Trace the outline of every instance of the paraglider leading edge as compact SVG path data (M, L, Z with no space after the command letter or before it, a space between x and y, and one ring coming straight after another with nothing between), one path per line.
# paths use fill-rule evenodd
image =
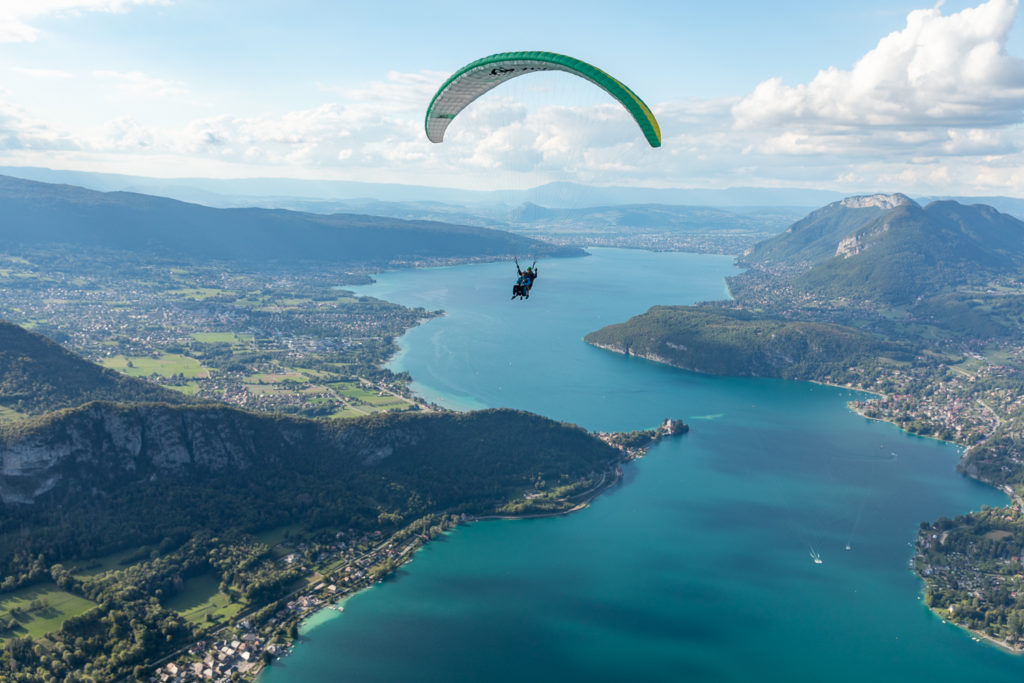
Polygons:
M426 113L425 128L428 139L435 143L441 142L448 126L461 111L481 95L511 78L539 71L564 71L590 81L610 94L631 114L652 147L659 147L661 143L660 127L651 110L632 90L602 70L572 57L555 53L534 51L498 53L475 61L461 68L442 85L432 99Z

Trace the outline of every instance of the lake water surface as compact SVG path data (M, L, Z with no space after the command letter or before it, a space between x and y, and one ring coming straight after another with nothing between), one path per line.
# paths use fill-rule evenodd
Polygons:
M466 525L426 547L392 578L347 600L344 612L324 611L307 622L296 650L263 673L262 683L358 681L985 681L1024 681L1024 660L973 640L928 612L919 598L922 586L907 566L919 522L1005 502L1003 495L955 473L959 449L860 418L845 407L855 393L806 383L702 376L592 348L580 340L585 333L643 312L652 305L688 303L727 296L723 278L734 271L729 257L598 249L589 258L544 261L530 301L509 301L514 268L496 264L385 273L359 293L448 313L405 334L393 367L410 371L422 396L453 408L506 407L525 409L598 431L655 427L665 417L684 418L692 432L662 443L625 470L625 481L580 512L561 518ZM811 562L811 548L820 553L823 565Z

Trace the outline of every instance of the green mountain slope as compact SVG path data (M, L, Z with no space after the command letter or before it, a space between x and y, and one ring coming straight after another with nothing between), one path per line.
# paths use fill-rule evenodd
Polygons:
M45 337L0 320L0 407L8 407L22 413L36 413L79 405L95 400L186 402L186 398L179 394L95 365L68 351Z
M840 242L850 234L897 207L914 205L913 201L899 193L892 195L879 195L852 197L832 203L811 213L791 226L782 234L759 243L742 256L743 263L756 264L766 267L777 266L799 267L804 264L815 264L833 257Z
M921 296L932 295L964 285L984 285L998 277L1019 272L1024 262L1024 224L989 207L960 205L954 202L936 202L924 209L914 205L900 206L880 216L843 239L838 246L834 256L793 280L793 285L799 289L831 296L853 297L890 303L909 303Z
M253 413L223 406L95 403L0 427L0 508L9 524L0 529L0 567L12 561L12 551L42 553L51 561L151 543L182 529L253 530L285 524L369 529L438 512L490 514L537 486L572 483L613 466L619 452L579 428L518 411L492 410L461 414L390 414L345 421L309 420ZM27 539L18 529L34 530Z
M63 244L79 247L115 249L176 258L248 261L326 261L357 264L382 264L430 259L492 257L510 255L582 255L579 249L557 247L497 230L425 221L414 221L349 214L320 215L276 209L219 209L158 197L125 192L104 193L66 185L55 185L0 176L0 238L8 247Z
M587 343L617 352L639 356L685 369L711 374L814 379L839 371L854 363L884 357L905 357L909 349L901 345L886 342L857 329L833 324L763 319L740 311L690 306L656 306L622 324L611 325L586 335L584 339Z
M742 258L742 263L751 267L751 273L737 276L737 291L742 291L745 284L765 272L777 271L794 291L826 299L839 298L874 301L885 304L905 304L965 286L982 286L1001 278L1018 276L1024 269L1024 222L983 205L966 206L952 201L937 201L923 208L901 194L852 198L829 205L790 227L784 234L756 245Z

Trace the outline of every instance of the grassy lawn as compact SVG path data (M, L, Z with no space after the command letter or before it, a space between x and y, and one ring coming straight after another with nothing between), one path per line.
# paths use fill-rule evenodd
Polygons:
M164 602L163 606L179 613L188 621L195 624L202 624L207 622L207 615L219 615L223 617L230 618L239 612L244 605L238 603L234 603L223 593L218 589L219 581L215 572L209 572L202 575L187 579L181 591L177 594Z
M11 408L0 406L0 423L8 422L12 422L23 418L25 415Z
M214 288L206 288L200 287L198 288L185 288L174 290L168 290L166 294L193 300L203 300L214 297L234 293Z
M386 411L403 410L409 408L409 403L388 393L378 396L379 390L364 387L358 382L338 382L328 384L338 395L352 399L353 402L330 415L334 418L346 418Z
M126 357L122 355L113 356L102 361L102 365L134 377L147 377L154 373L164 377L170 377L180 373L185 377L191 379L209 377L209 372L198 360L179 354L164 353L158 358L146 356Z
M165 388L177 391L187 396L192 396L196 394L198 390L198 387L195 382L191 382L185 385L177 385L165 386Z
M962 362L950 365L951 369L960 371L967 374L974 375L983 367L987 365L987 362L983 359L966 356Z
M989 362L995 365L1004 365L1010 363L1012 360L1012 354L1004 350L998 349L990 349L982 353Z
M140 548L129 548L129 549L98 558L90 559L67 565L68 569L75 578L85 578L115 569L122 569L140 560L127 561L140 554Z
M290 533L292 537L299 536L304 532L304 528L300 523L291 525L279 527L254 534L260 541L271 547L273 547L284 541L286 535Z
M279 312L283 310L295 310L300 309L309 305L312 299L307 298L290 298L271 296L262 296L250 294L244 297L236 299L232 304L238 307L259 311L268 312Z
M223 332L212 332L210 333L194 333L192 336L195 340L204 343L228 343L234 345L244 345L252 342L254 338L252 334L245 333Z
M35 273L27 271L4 268L0 268L0 277L5 278L20 278L29 279L38 277L39 276Z
M334 419L339 418L350 418L368 415L378 411L376 411L368 407L358 406L349 406L347 405L331 414L330 418Z
M59 629L61 625L67 618L79 615L94 607L96 603L58 589L55 584L49 583L29 587L6 594L0 595L0 622L5 623L11 619L11 609L20 608L24 611L24 616L15 617L20 625L13 631L2 631L3 637L17 636L38 638ZM30 610L30 602L37 599L43 600L47 604L43 609Z
M339 393L359 400L365 403L378 408L384 408L387 406L405 406L409 404L405 401L375 389L369 389L354 383L339 383L349 386L336 388ZM384 393L379 397L378 393Z
M295 367L297 368L293 368L294 371L302 374L306 377L312 380L320 380L333 377L334 373L321 370L317 370Z
M288 381L303 383L307 383L308 379L305 375L298 372L287 372L285 373L259 373L246 378L245 382L248 384L257 384L261 382L267 384L271 384Z

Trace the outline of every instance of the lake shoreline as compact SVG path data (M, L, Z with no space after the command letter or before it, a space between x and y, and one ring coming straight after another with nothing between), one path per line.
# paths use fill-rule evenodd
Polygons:
M977 639L981 639L997 647L1003 652L1015 655L1024 655L1024 648L1014 647L983 632L946 620L935 608L928 608L945 623L949 623ZM636 357L685 371L714 376L720 376L690 368L682 367L654 354L634 354L625 349L603 344L587 342L595 347L618 354ZM853 401L848 401L847 408L859 416L869 420L891 424L905 433L930 439L955 446L963 446L953 441L945 440L933 435L916 434L905 429L897 421L868 415ZM851 384L837 384L819 380L791 380L795 381L803 381L828 387L866 393L873 396L873 400L886 398L885 394L879 394ZM975 475L965 472L968 477L1002 492L1007 496L1011 505L1016 504L1024 508L1024 502L1007 487L1002 487ZM915 575L922 581L926 588L928 584L924 576L914 570ZM960 459L961 463L966 453L966 449Z
M657 367L595 352L579 342L584 333L669 300L722 298L699 287L700 262L617 250L597 253L594 259L549 264L550 298L539 297L535 305L496 310L493 302L506 298L498 269L381 277L382 287L362 293L429 309L448 308L446 317L400 341L408 352L391 364L412 374L416 394L474 396L483 404L531 411L598 432L610 427L628 432L654 422L650 415L710 416L687 442L667 442L656 458L627 473L629 484L596 503L615 483L608 481L565 509L466 520L552 518L550 523L468 528L390 580L388 590L364 595L347 619L332 619L296 651L289 667L265 678L265 683L326 680L352 672L378 672L382 680L441 681L445 671L423 669L426 661L458 661L459 674L509 683L531 674L539 681L632 674L651 680L674 680L681 666L692 674L746 680L768 671L779 677L835 667L839 682L922 673L940 678L969 671L995 683L1017 680L1018 668L990 648L957 647L954 656L909 660L896 655L911 651L941 655L962 638L938 625L921 626L921 613L907 599L919 584L892 563L906 561L905 530L919 521L921 504L934 514L992 504L1002 495L949 474L957 454L914 439L895 461L859 458L867 448L903 445L903 434L856 419L846 404L857 387L829 385L827 390L783 382L726 378L649 359ZM863 553L843 554L808 581L807 554L796 536L812 536L816 546L849 531L857 525ZM708 640L687 644L650 637L648 625L681 634L712 633ZM602 296L609 266L638 276L616 288L617 297ZM507 340L526 330L535 335L514 354L507 353ZM858 654L842 643L868 633L878 635ZM404 656L375 663L373 654L383 647L403 648ZM795 601L809 607L793 620L778 618ZM754 639L757 658L729 657ZM559 639L549 652L535 646L537 637L548 643L555 628ZM753 624L752 632L733 635L736 622ZM840 609L849 617L838 622L824 612ZM568 515L593 503L589 515ZM541 492L555 489L550 477ZM786 644L807 643L797 651Z

